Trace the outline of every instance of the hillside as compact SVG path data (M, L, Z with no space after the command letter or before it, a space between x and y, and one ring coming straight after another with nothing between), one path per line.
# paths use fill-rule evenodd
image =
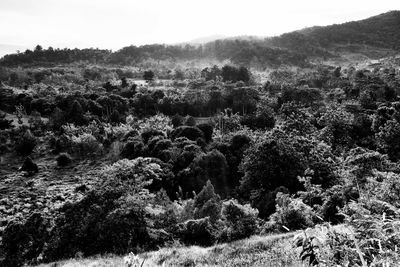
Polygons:
M307 30L303 31L304 35L317 41L320 46L326 48L331 48L337 45L350 44L366 45L396 50L400 50L400 11L393 11L382 14L363 20L350 22L342 24L323 27L316 27L308 31Z
M282 35L277 37L266 39L266 41L270 46L284 48L301 53L306 54L308 57L313 56L326 56L333 57L345 52L352 53L357 52L373 58L385 56L389 53L397 53L400 49L400 11L392 11L363 20L350 22L322 27L320 26L312 27ZM374 53L375 51L384 49L384 55Z
M187 61L203 59L208 60L229 61L235 64L253 67L262 69L266 67L278 67L283 65L308 66L312 59L319 58L324 59L345 57L346 54L357 54L374 59L393 55L400 51L400 11L393 11L363 20L322 27L314 27L288 33L275 37L262 39L252 38L228 38L211 41L206 43L171 45L158 44L126 47L112 53L108 50L86 49L55 49L28 51L23 53L7 55L0 60L0 66L19 66L61 63L70 63L84 61L107 64L129 65L142 63L153 60L160 62L170 62L174 64L181 61Z

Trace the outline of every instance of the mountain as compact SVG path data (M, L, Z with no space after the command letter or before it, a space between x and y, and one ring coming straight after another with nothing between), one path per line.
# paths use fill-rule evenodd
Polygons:
M358 44L368 45L372 46L397 50L400 50L400 11L391 11L386 13L363 20L350 22L342 24L323 27L315 27L309 30L303 30L304 35L317 41L321 47L331 47L335 45Z
M259 68L276 67L283 65L308 66L314 59L323 60L336 59L340 60L368 58L375 59L391 56L400 52L400 11L392 11L362 20L327 26L317 26L283 34L279 36L266 38L247 36L232 37L221 39L219 34L193 40L189 43L173 45L161 45L161 44L125 47L115 52L89 49L74 50L66 49L45 50L4 56L0 61L0 65L9 66L53 63L69 63L83 60L98 63L107 63L124 65L138 64L149 59L174 62L181 60L216 59L222 61L228 60L235 64Z
M391 11L379 15L362 20L327 26L316 26L284 34L280 36L266 39L266 41L270 46L284 48L297 52L304 53L309 56L334 55L340 52L358 52L365 55L374 57L377 50L381 50L395 53L400 51L400 11Z

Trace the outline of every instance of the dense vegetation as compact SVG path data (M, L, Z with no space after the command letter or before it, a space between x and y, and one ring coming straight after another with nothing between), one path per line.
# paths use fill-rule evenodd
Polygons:
M344 224L351 233L339 232L330 227L326 240L331 252L318 256L309 236L298 242L311 265L324 260L337 265L361 266L399 262L400 189L400 82L399 61L381 61L380 68L361 68L320 65L311 65L306 69L281 68L262 74L248 67L251 58L279 65L281 59L291 55L285 50L276 51L259 42L225 40L199 47L149 46L125 48L115 53L101 50L43 50L40 46L31 52L7 56L1 60L0 75L0 174L6 178L0 180L0 265L17 266L74 257L110 253L121 254L147 251L177 243L207 246L245 238L255 234L275 233L309 228L319 224ZM166 56L178 59L195 59L211 46L209 52L221 60L230 58L230 64L183 67L179 64L142 63L147 60L164 60ZM58 186L58 195L44 204L43 196ZM134 66L119 66L108 63L113 61ZM86 61L92 64L79 64L75 61ZM26 202L14 203L14 198ZM61 194L68 189L68 196Z
M118 69L98 66L80 67L74 66L18 69L3 68L0 108L4 112L16 115L20 123L11 123L4 114L1 118L2 155L29 156L22 169L30 176L40 176L41 170L35 163L45 154L54 156L54 168L69 168L86 159L104 161L107 165L90 174L97 182L90 188L79 186L76 190L82 194L81 199L43 213L38 209L22 218L9 216L2 233L2 246L5 264L17 265L23 262L50 261L79 254L90 255L109 252L120 253L153 249L178 240L185 244L206 245L243 238L256 233L303 229L324 221L334 224L346 222L361 212L378 215L385 210L386 218L397 221L397 187L400 127L399 104L398 99L400 76L395 69L358 70L324 66L306 72L274 71L266 84L259 84L248 68L225 65L205 68L201 70L170 70L168 81L156 81L157 70L139 72L134 68ZM137 85L131 77L145 76L147 83ZM26 124L22 121L27 115L30 119Z

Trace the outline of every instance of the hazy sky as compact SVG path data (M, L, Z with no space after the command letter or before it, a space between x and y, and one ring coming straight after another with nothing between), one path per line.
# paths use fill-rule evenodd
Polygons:
M176 43L216 34L227 36L249 35L270 36L315 25L324 25L362 19L388 11L400 9L400 0L326 0L220 0L109 0L0 0L0 44L9 44L33 47L36 43L46 47L92 47L107 48L115 50L131 44L139 45L149 43Z

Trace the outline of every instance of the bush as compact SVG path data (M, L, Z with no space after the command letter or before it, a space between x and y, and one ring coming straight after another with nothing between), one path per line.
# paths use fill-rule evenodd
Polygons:
M71 156L67 153L62 153L57 157L56 161L57 159L57 165L61 167L64 167L70 165L72 163L72 159Z
M32 153L37 144L37 140L33 135L30 130L26 130L26 132L21 136L17 142L16 147L16 149L17 153L23 156L26 156Z
M207 218L203 218L195 220L189 220L185 222L178 225L178 233L184 243L188 244L204 246L209 246L215 243L218 237L218 232L216 228L212 224L209 217L205 217Z
M123 158L133 159L138 157L143 156L144 152L144 144L142 140L138 138L129 138L126 144L124 145L120 155Z
M222 203L222 215L225 220L225 228L222 234L221 239L225 241L229 241L246 238L250 236L255 234L258 230L258 210L251 208L250 204L243 205L239 204L236 200L229 200Z
M135 202L126 203L126 198L122 197L124 192L119 189L106 189L102 190L91 191L83 200L76 203L70 204L65 204L50 234L50 239L46 249L43 254L46 261L51 261L63 258L73 257L79 252L86 256L102 253L110 252L119 253L126 253L130 251L136 251L139 246L145 247L149 239L144 218L144 210Z
M76 137L77 136L72 136L72 151L82 156L94 156L99 153L102 153L103 149L103 147L92 134L84 133Z
M314 225L315 216L312 210L312 208L303 203L300 199L295 199L291 198L288 194L284 194L279 192L276 197L276 212L271 215L270 219L275 226L280 231L282 227L286 227L291 230L304 229L310 227Z
M11 222L4 230L2 242L2 248L5 253L5 257L3 261L0 261L0 266L22 266L26 261L33 263L42 251L45 245L48 234L47 227L49 227L45 219L38 213L34 213L24 222Z

